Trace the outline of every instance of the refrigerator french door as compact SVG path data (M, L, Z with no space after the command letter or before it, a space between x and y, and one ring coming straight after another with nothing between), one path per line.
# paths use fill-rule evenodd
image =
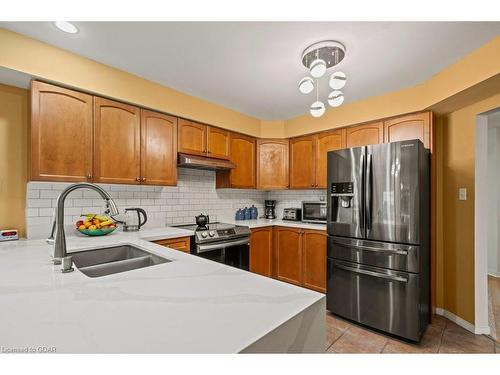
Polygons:
M429 320L429 209L430 205L429 190L429 155L420 140L413 140L333 151L328 153L328 205L327 230L329 235L327 257L327 308L334 313L374 328L415 341L419 340Z

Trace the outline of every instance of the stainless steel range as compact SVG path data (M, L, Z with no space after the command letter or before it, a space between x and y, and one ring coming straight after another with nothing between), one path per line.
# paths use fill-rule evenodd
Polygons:
M176 227L195 231L194 238L191 247L191 253L201 257L242 269L249 270L249 244L251 231L249 227L245 226L230 224L215 222L217 223L211 223L201 226L194 224L176 226Z

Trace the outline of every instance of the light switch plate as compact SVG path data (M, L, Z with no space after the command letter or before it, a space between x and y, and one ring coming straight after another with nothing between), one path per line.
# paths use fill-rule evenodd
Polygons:
M467 189L465 188L459 188L459 200L464 201L468 200L467 199Z

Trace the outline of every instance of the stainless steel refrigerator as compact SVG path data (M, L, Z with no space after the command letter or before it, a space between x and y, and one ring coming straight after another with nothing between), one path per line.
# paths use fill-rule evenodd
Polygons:
M327 257L327 309L335 314L376 329L414 341L419 341L429 321L430 283L430 201L429 152L419 140L406 141L333 151L328 153L327 174L328 178Z

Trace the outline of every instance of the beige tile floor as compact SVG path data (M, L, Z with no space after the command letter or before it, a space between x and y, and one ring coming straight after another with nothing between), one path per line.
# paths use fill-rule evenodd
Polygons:
M454 353L500 353L500 345L495 343L492 339L486 336L473 334L447 319L440 316L435 316L432 323L428 327L420 343L414 344L396 339L346 321L327 312L326 317L326 352L331 353Z

